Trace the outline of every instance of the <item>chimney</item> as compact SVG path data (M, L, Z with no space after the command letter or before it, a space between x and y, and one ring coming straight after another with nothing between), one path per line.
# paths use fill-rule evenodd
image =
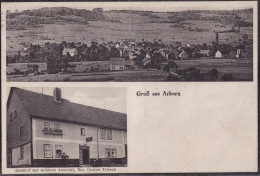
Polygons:
M56 102L61 102L61 89L59 88L55 88L53 92L53 97Z

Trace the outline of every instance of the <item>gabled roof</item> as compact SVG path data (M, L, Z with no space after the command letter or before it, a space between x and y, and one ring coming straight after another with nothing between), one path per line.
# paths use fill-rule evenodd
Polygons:
M209 54L210 50L200 50L199 52L203 54Z
M111 58L110 60L110 64L115 65L125 65L125 58Z
M65 52L68 53L66 52L73 53L77 51L76 48L64 48L63 52Z
M127 116L126 114L88 106L75 103L68 101L70 100L62 99L60 103L55 101L53 97L47 95L41 94L18 88L13 87L10 92L9 98L14 91L17 95L23 106L29 115L36 118L46 118L55 120L66 121L77 123L81 123L89 125L125 130L127 129Z
M179 54L179 57L182 57L184 55L188 56L187 52L183 51Z

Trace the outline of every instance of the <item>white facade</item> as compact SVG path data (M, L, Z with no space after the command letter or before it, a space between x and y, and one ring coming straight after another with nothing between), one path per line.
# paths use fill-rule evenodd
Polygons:
M218 50L215 54L215 58L222 58L222 53Z
M123 71L124 69L124 65L112 65L111 63L110 67L110 71Z
M62 147L62 152L65 152L69 157L69 159L78 159L82 160L79 155L82 155L82 151L80 151L80 146L85 146L89 148L89 159L104 158L109 158L106 155L106 151L112 149L116 151L116 156L112 156L115 158L121 158L125 157L125 145L127 142L126 131L120 130L112 129L112 140L101 139L101 128L86 125L73 123L69 122L65 122L51 121L42 119L38 119L32 118L32 134L33 144L32 142L33 150L33 159L59 159L59 157L56 150L58 146ZM44 128L44 122L50 122L53 129L54 123L59 123L62 131L63 135L58 135L44 134L43 130ZM44 153L44 146L51 146L51 154L46 156L46 153ZM94 140L91 142L86 142L86 138L90 137ZM82 129L84 129L84 135L82 135Z

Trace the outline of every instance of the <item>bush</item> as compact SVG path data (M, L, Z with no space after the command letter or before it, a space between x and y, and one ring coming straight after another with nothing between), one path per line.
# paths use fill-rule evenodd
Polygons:
M21 75L25 73L16 68L13 69L15 70L11 73L14 75Z
M163 69L164 71L169 72L174 69L177 69L178 67L178 66L174 61L170 61Z
M184 76L186 80L192 81L196 81L200 80L201 75L200 77L200 71L202 70L198 69L194 68L196 67L190 67L186 69L185 70L185 76Z
M181 79L182 78L175 75L169 74L167 78L167 81L184 81Z
M27 73L34 73L35 75L39 74L39 65L35 64L29 64L31 65L27 65Z
M233 81L233 75L231 74L225 74L222 76L222 80L225 81Z
M189 68L182 70L176 70L176 73L180 75L187 81L198 81L202 80L202 75L200 73L201 70L199 69L194 68L196 67L189 67Z
M70 77L67 77L62 80L64 81L70 81Z
M216 69L212 69L209 71L209 75L211 79L212 80L217 80L219 73L220 72Z

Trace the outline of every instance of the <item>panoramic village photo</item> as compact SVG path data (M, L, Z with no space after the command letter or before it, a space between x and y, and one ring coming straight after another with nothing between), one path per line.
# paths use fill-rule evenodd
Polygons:
M146 10L131 6L112 8L103 8L101 4L96 7L89 7L82 2L82 7L62 7L62 6L19 9L19 6L6 11L6 67L7 81L24 82L48 81L95 82L111 81L130 82L195 81L253 81L253 8L243 8L225 9L225 7L215 10L203 8L195 10L191 8L174 8L170 9L156 8Z
M126 88L66 88L33 87L27 88L10 87L7 105L7 129L7 167L11 168L22 167L127 167L127 126L126 103Z

